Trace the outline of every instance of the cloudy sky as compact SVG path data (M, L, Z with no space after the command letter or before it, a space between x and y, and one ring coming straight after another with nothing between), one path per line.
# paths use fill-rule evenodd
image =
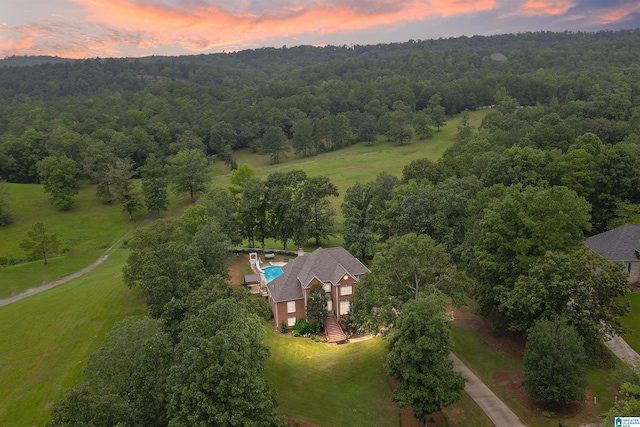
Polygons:
M640 27L640 0L279 0L0 0L0 58L13 55L56 55L61 57L78 58L197 54L239 50L268 46L371 44L478 34L483 35L543 30L562 31L586 31Z

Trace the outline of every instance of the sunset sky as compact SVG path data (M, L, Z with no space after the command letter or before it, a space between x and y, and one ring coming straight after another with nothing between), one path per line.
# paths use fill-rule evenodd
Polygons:
M15 55L52 55L71 58L134 57L154 55L177 55L233 51L268 46L372 44L477 34L483 35L544 30L592 31L602 29L636 28L640 26L640 0L338 0L5 0L0 0L0 58Z

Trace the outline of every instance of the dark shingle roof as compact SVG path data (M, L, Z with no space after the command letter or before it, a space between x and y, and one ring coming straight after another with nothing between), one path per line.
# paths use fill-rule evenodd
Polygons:
M638 261L640 248L640 224L629 224L596 235L589 238L584 242L586 246L605 258L609 261Z
M302 289L308 287L315 277L322 283L330 282L336 285L343 275L348 274L355 278L370 271L360 261L342 247L328 249L318 248L314 252L295 259L283 266L283 274L267 284L268 291L276 302L300 299L304 297Z

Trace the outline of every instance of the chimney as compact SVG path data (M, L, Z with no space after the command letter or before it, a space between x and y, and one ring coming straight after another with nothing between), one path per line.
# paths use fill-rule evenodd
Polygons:
M299 247L297 252L297 256L300 257L304 256L304 252L305 253L303 249L301 248L303 247Z

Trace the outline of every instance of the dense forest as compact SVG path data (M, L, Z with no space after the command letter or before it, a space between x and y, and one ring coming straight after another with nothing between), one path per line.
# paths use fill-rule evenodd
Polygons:
M638 96L640 68L633 59L638 56L640 31L586 33L535 33L422 41L372 46L268 48L232 53L171 58L93 59L25 66L3 65L0 69L0 177L10 182L39 182L36 163L47 156L66 156L78 164L80 176L97 181L97 171L116 158L130 159L136 168L143 165L151 152L163 160L185 148L197 148L209 155L219 156L234 168L233 150L249 146L278 162L286 149L284 142L290 138L297 153L310 155L360 141L372 142L376 134L383 134L400 144L406 141L408 129L414 126L425 137L442 119L442 112L449 115L493 104L497 89L503 87L519 106L555 105L559 118L579 135L589 130L606 143L620 142L629 132L631 110ZM493 53L502 53L507 60L493 60ZM16 63L19 58L6 58L5 63Z
M80 179L95 182L98 196L121 204L130 214L142 204L130 183L139 176L148 210L158 213L166 207L166 186L200 200L177 219L162 220L132 238L125 274L127 284L144 289L151 316L163 322L123 324L120 333L139 328L167 352L143 357L171 358L169 349L175 345L177 360L152 362L167 367L156 379L171 401L152 401L163 409L150 415L146 394L126 407L125 416L165 424L184 425L191 399L185 389L198 369L194 342L208 352L216 343L204 331L209 327L236 338L224 325L234 310L241 310L249 321L239 321L240 330L251 331L268 310L235 294L236 302L213 301L235 293L225 283L224 258L230 245L243 241L264 247L266 238L303 245L313 238L317 245L340 230L346 248L372 266L354 297L350 322L357 331L376 333L399 319L399 331L416 327L408 314L442 309L443 299L422 307L423 298L446 295L454 304L474 296L480 313L496 320L496 326L532 336L525 384L538 401L556 404L583 399L584 375L579 369L588 356L594 365L607 359L602 345L609 335L624 332L619 320L630 308L618 299L629 291L624 272L583 248L584 236L640 219L640 67L635 60L640 53L640 30L590 33L535 33L422 41L372 46L297 47L171 58L95 59L23 66L4 64L0 70L0 179L20 183L42 182L54 205L67 210ZM381 135L400 146L415 138L427 139L454 115L462 113L453 144L438 161L418 160L406 165L401 178L382 172L374 181L353 183L343 196L341 229L334 226L335 213L328 199L338 191L326 177L307 177L303 171L276 172L261 181L247 165L236 165L234 150L248 148L278 164L292 147L302 158L357 143L375 144ZM544 372L535 371L535 356L546 357L555 346L544 339L554 335L570 337L572 360L558 369L578 377L557 379L557 391L545 389ZM215 155L231 169L232 188L206 191L207 163ZM99 394L106 381L98 355L91 360L85 392ZM253 384L247 376L245 385L265 393L267 422L277 426L271 392L261 381ZM258 354L257 366L265 360L260 336L252 336L245 348ZM479 126L470 126L467 111L491 107ZM54 425L65 425L64 400L54 411ZM68 406L83 398L82 387L67 395ZM401 376L401 367L387 361L387 372ZM391 355L403 336L391 332ZM113 333L105 348L124 346ZM423 418L446 400L419 411ZM19 58L7 58L6 64L19 64Z

